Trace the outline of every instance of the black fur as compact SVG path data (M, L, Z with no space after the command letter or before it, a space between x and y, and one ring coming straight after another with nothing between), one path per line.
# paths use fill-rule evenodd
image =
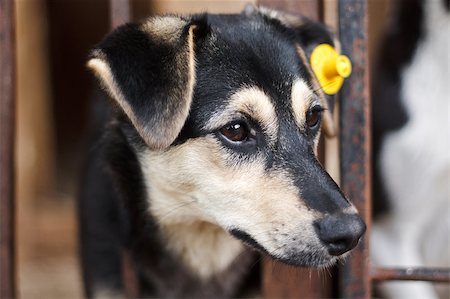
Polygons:
M339 189L314 158L312 147L319 128L300 130L293 121L290 100L291 91L286 82L292 83L295 78L303 78L310 84L312 79L296 50L298 44L308 51L321 42L332 43L330 34L320 25L308 22L304 26L288 27L279 21L257 13L243 15L200 15L185 19L186 26L178 40L173 44L160 44L141 31L138 24L129 24L121 27L99 44L93 55L107 60L125 98L138 120L138 124L132 124L130 118L120 109L116 109L114 115L105 127L103 135L91 153L80 204L82 252L85 283L88 297L92 295L91 288L106 287L121 291L123 287L121 273L121 255L124 248L130 252L140 282L141 296L175 298L173 297L208 298L232 297L240 294L253 259L253 253L249 251L237 258L228 269L203 281L184 266L179 259L166 249L157 223L148 212L151 199L146 198L145 184L137 156L144 149L151 146L136 125L144 127L149 132L158 131L161 136L165 126L171 126L171 112L178 110L183 98L178 96L166 96L176 90L177 95L182 94L187 81L183 52L190 26L195 26L194 34L196 66L196 83L191 107L182 129L172 145L179 145L190 139L216 133L219 128L208 132L203 126L213 113L226 107L231 94L244 85L258 86L272 98L280 123L280 139L274 148L269 148L263 137L237 155L244 158L263 153L266 158L266 168L283 167L288 169L294 181L304 192L299 194L310 208L332 213L349 205ZM251 236L241 230L231 230L236 236L256 247ZM315 256L293 256L291 263L314 262ZM260 130L253 119L244 119L251 125ZM291 165L286 161L299 161ZM221 139L225 147L230 145Z
M239 229L231 229L229 232L235 237L240 240L244 242L246 244L258 250L263 253L268 253L264 247L260 244L252 237L247 233Z

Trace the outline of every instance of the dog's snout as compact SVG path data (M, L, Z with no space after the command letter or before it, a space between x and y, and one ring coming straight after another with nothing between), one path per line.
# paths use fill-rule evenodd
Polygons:
M366 225L358 215L354 214L336 214L328 215L314 224L319 237L328 250L329 254L336 256L340 255L352 249L357 245L359 240L366 230Z

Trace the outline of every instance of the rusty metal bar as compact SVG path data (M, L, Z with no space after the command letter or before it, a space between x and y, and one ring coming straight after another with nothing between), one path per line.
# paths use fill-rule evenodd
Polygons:
M15 298L15 257L14 215L15 211L14 196L14 144L15 122L15 37L14 10L14 0L0 0L0 298Z
M372 281L377 282L391 280L414 281L426 281L435 282L450 283L450 269L446 268L438 268L416 267L411 267L409 268L376 268L372 269L371 274Z
M340 95L341 104L340 117L341 184L342 190L355 205L367 224L368 229L365 236L354 250L340 270L340 295L344 298L371 298L371 289L369 255L369 241L371 222L371 167L370 152L371 148L370 129L371 121L370 117L368 51L367 0L340 0L338 4L340 37L342 48L342 52L349 56L353 64L353 72L344 85Z
M119 26L120 25L130 21L131 20L130 5L130 1L128 0L110 0L110 27L113 29Z

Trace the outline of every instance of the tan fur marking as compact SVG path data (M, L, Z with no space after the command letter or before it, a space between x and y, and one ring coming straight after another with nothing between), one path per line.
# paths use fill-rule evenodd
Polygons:
M351 203L350 202L351 206L344 209L343 212L343 213L350 214L358 214L358 212L355 206Z
M187 95L187 100L188 102L186 106L187 108L183 116L184 118L183 123L184 125L184 120L187 118L190 108L193 96L194 84L195 86L196 78L196 68L195 53L194 34L194 30L197 26L190 26L189 30L188 39L189 62L189 82L187 88L188 88Z
M329 108L328 103L325 97L325 93L324 93L322 88L315 75L311 68L310 63L303 49L299 46L297 46L297 52L299 56L306 68L311 78L312 78L311 83L314 90L319 97L320 100L323 107L326 109L323 114L323 127L327 135L331 137L337 135L337 130L332 117L331 112Z
M189 29L189 33L187 39L187 56L188 60L187 62L188 80L186 88L181 87L181 95L173 94L170 96L177 98L181 101L184 100L184 103L180 110L172 112L177 114L172 123L166 126L165 136L161 136L165 140L158 140L160 145L154 148L164 149L169 146L175 139L178 135L182 128L188 116L190 109L192 101L193 96L193 92L196 80L196 64L195 60L194 37L194 32L195 26L191 26ZM181 56L177 58L177 63L182 64L186 64L185 58L187 57L179 55ZM179 70L183 69L183 66L178 68Z
M304 128L306 120L306 115L310 108L312 107L314 99L314 94L313 90L309 87L305 81L298 79L293 82L292 86L291 93L292 106L295 119L299 127Z
M209 129L216 129L225 125L239 115L239 113L248 115L260 123L271 141L275 142L278 130L278 124L275 110L268 96L261 89L254 87L247 87L241 89L232 95L228 107L223 111L211 117L211 118L204 128Z
M238 240L231 236L218 226L210 223L197 221L193 223L173 225L168 225L163 227L163 234L168 240L168 248L177 254L181 253L181 257L185 264L192 270L196 271L202 279L206 279L212 275L226 270L228 267L244 249L243 244Z
M98 290L94 290L93 299L124 299L126 298L124 294L122 292L115 290L101 287Z
M265 168L264 158L260 157L244 162L225 149L212 135L189 140L178 146L172 147L163 152L148 151L140 154L139 158L143 173L148 186L148 194L151 199L150 212L156 219L166 233L169 247L180 254L186 263L204 277L215 273L230 263L238 254L237 246L233 239L219 235L219 231L226 235L225 229L237 228L246 231L275 256L282 256L291 250L304 249L313 247L320 251L323 247L318 239L312 224L320 216L317 212L309 210L299 197L297 188L287 174L281 169L274 169L269 172ZM234 254L227 256L226 260L218 261L217 247L214 242L203 242L204 238L211 240L220 238L224 247L234 248ZM175 233L181 226L185 228L184 234L190 236L185 238ZM190 245L203 243L203 248L195 248ZM210 265L209 270L203 269L202 263ZM205 231L200 230L206 227Z
M186 119L188 116L192 100L194 87L196 80L196 70L194 40L194 32L195 26L191 26L187 37L186 56L181 54L176 57L176 63L180 65L178 69L180 73L184 69L187 62L188 81L186 87L182 87L176 92L172 92L168 91L168 96L174 98L185 101L184 103L179 111L168 112L176 115L171 124L166 126L164 133L156 138L153 138L152 132L145 132L150 144L155 149L163 149L169 146L177 136L182 128ZM168 24L172 26L171 31L164 31L165 29L152 28L155 30L150 34L173 34L178 39L181 33L181 29L176 29L183 23L186 27L186 22L174 17L162 17L154 22L148 21L146 30L150 30L150 26L163 26L165 22L164 18L168 18ZM174 42L173 37L166 36L164 38L166 42ZM177 74L178 78L184 75L182 74Z
M88 61L87 65L94 73L99 79L104 88L109 94L112 98L116 100L121 107L134 125L140 133L137 119L133 111L129 105L125 100L124 97L116 83L111 70L107 62L100 58L93 58ZM97 50L96 54L100 57L105 56L101 52Z
M165 16L163 17L152 17L142 24L141 29L149 34L153 38L161 42L170 43L175 43L180 36L183 29L186 25L186 21L178 17L174 16Z

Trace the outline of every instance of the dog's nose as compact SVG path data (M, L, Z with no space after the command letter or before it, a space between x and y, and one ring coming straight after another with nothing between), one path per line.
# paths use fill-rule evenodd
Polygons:
M357 245L359 240L366 230L366 225L358 215L354 214L345 214L341 213L337 214L328 215L314 224L320 240L326 245L330 255L338 256L352 249Z

